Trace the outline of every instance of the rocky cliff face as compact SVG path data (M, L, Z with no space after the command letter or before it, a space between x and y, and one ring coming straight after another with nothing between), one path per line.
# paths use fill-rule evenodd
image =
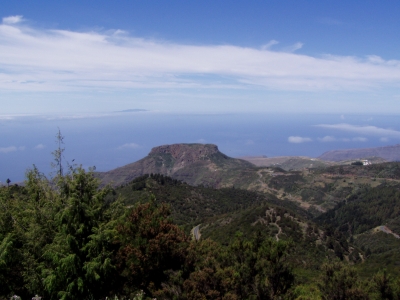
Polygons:
M218 147L212 144L174 144L172 145L164 145L152 148L152 149L149 155L160 154L171 154L175 159L179 159L185 156L194 160L198 160L219 152Z
M149 154L149 157L157 158L162 161L164 167L167 168L167 176L191 164L199 162L203 162L211 159L213 155L223 154L219 152L218 147L212 144L174 144L172 145L166 145L160 146L153 148Z
M106 172L97 174L103 183L113 183L113 185L119 185L129 182L135 178L145 174L157 173L170 176L194 185L203 184L214 186L226 185L232 171L236 174L238 170L242 170L255 167L251 163L238 159L231 158L220 152L217 146L212 144L174 144L172 145L165 145L156 147L151 150L148 156L134 163Z
M400 144L397 145L373 148L355 149L336 150L330 151L324 153L318 158L322 160L331 161L337 161L352 160L373 157L379 157L384 159L387 161L400 161Z

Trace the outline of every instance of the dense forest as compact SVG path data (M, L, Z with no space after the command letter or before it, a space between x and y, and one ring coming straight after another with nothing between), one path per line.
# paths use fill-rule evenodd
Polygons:
M129 299L143 299L148 297L160 299L367 299L398 299L400 295L400 281L383 270L366 279L360 279L355 268L339 258L321 263L316 276L308 280L303 276L299 276L299 268L292 257L296 254L295 240L289 238L277 240L261 230L245 235L238 232L226 244L206 238L197 240L175 223L171 215L171 208L151 193L133 204L127 205L122 197L115 198L116 191L107 187L99 188L99 184L92 174L78 167L73 169L67 174L48 179L35 168L27 172L27 179L24 187L13 185L1 188L0 233L0 299L9 299L14 294L26 300L36 294L46 299L102 299L115 297ZM185 185L170 178L152 175L147 177L164 186L168 181L174 186ZM137 180L130 185L131 190L145 190L141 180ZM222 202L220 212L225 213L230 210ZM260 198L252 204L259 205Z
M398 268L400 240L395 232L399 232L400 189L395 183L381 184L373 187L365 184L353 189L330 210L317 216L283 196L279 199L274 191L281 189L286 193L304 192L306 182L299 173L274 176L269 183L273 193L239 189L234 187L218 188L203 185L193 186L161 174L149 174L138 177L126 184L116 187L102 185L92 170L87 171L77 165L69 165L65 173L62 163L62 136L58 133L59 149L53 152L55 159L53 176L47 177L35 167L27 171L24 185L9 185L0 187L0 299L28 299L35 295L44 299L301 299L400 299L400 276ZM321 191L333 193L335 185L320 185ZM388 171L388 166L375 167L380 173ZM396 164L390 171L390 175L397 174ZM330 168L327 172L337 175L337 170ZM377 226L384 229L375 233Z

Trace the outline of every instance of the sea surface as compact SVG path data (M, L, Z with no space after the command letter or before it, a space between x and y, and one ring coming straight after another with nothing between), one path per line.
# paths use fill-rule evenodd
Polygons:
M43 116L0 116L0 181L4 183L8 177L14 183L24 181L26 170L35 165L46 175L51 176L52 151L57 148L56 135L59 129L64 137L64 162L79 164L86 168L95 166L97 171L105 171L134 162L146 156L153 147L166 144L181 143L209 143L216 144L220 151L231 157L250 156L304 156L317 157L328 150L386 146L400 143L400 118L395 115L319 115L275 114L179 114L152 112L116 112L116 113Z

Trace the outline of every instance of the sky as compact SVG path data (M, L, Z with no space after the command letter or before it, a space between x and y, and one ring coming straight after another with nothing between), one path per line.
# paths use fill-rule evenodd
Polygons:
M232 1L214 0L190 1L118 0L68 0L3 0L0 7L0 182L9 176L16 180L22 180L26 169L34 163L48 172L56 134L59 128L66 137L66 156L88 166L97 165L100 170L107 170L141 159L156 145L184 142L216 143L224 153L232 156L259 155L306 155L315 157L327 150L384 146L400 143L400 122L396 118L400 111L400 41L398 37L400 1L353 1L266 0Z
M25 114L96 113L132 109L141 109L174 112L256 112L305 113L399 113L400 85L400 41L398 37L400 2L396 1L305 1L152 1L92 1L4 0L1 5L0 46L0 93L1 115Z

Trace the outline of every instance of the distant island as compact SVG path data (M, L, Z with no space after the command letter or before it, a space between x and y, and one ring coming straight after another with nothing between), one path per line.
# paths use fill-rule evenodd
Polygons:
M127 110L115 111L118 112L142 112L147 111L149 110L143 109L125 109Z

